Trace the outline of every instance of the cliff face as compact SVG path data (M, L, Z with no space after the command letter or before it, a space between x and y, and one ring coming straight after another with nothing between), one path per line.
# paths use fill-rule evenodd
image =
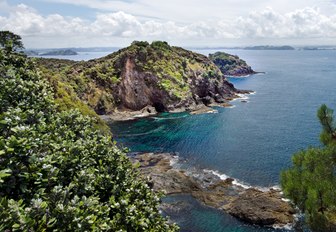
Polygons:
M207 57L181 48L169 46L166 42L157 41L150 44L146 42L133 42L132 45L102 58L85 62L77 62L67 66L59 65L53 75L58 77L58 86L63 83L67 86L66 90L71 90L82 101L83 101L99 114L110 114L117 110L121 111L126 110L134 111L139 110L147 106L153 106L158 112L177 110L175 109L191 110L200 105L207 105L213 103L223 103L228 99L232 99L238 91L233 85L226 80L222 73L214 63Z
M210 60L211 60L215 63L222 72L224 75L233 76L244 76L254 74L256 73L246 62L238 57L239 56L229 54L224 52L217 52L209 55Z

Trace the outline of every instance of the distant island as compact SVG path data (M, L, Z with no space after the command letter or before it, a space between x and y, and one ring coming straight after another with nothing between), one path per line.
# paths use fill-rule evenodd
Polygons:
M70 49L67 49L63 50L57 50L49 51L44 53L38 54L41 56L66 56L73 55L77 55L79 54L75 51Z
M245 50L295 50L295 48L291 46L271 46L268 45L264 46L253 46L242 48Z
M307 50L312 51L327 50L336 50L336 48L334 47L324 46L318 47L308 46L306 47L300 48L300 50Z

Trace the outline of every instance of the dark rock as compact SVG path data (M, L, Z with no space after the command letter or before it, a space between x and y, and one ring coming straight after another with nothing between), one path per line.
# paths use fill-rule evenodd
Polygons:
M155 154L155 153L136 154L130 158L135 162L139 164L142 175L149 180L150 184L155 191L163 191L167 194L175 194L179 193L186 194L190 194L204 204L215 208L223 210L240 219L250 223L265 226L273 226L271 225L283 226L294 222L294 214L296 213L292 206L287 202L282 200L282 196L280 191L272 189L264 192L253 188L246 189L233 183L234 179L230 178L222 180L216 175L200 170L196 172L190 170L187 172L182 169L172 167L171 163L173 159L172 155L168 153Z
M226 207L227 212L238 218L242 220L253 224L262 225L280 225L282 226L294 221L295 210L286 202L281 199L281 195L279 191L272 190L265 192L256 189L250 188L241 194Z

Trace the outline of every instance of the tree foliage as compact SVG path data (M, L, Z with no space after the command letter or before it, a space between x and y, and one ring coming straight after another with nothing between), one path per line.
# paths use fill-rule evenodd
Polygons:
M159 197L141 180L123 151L119 150L111 138L92 128L94 119L82 115L78 110L58 111L54 101L52 92L46 81L41 78L33 63L23 55L15 52L11 49L0 49L0 185L0 231L175 231L178 227L167 223L166 219L162 217L158 209Z
M292 157L293 166L288 170L281 173L281 182L285 195L290 198L299 209L305 212L306 218L313 231L336 231L336 148L335 143L336 139L335 134L335 128L333 124L333 111L323 104L318 111L317 115L319 119L323 129L320 136L321 142L326 146L319 148L311 148L297 153Z
M336 142L336 128L333 121L333 110L328 108L325 104L323 104L318 111L318 117L323 128L323 130L320 136L320 138L321 142L325 145L331 144Z
M15 51L24 49L24 47L20 36L9 31L0 31L0 48L5 49L6 49L9 51L13 50Z

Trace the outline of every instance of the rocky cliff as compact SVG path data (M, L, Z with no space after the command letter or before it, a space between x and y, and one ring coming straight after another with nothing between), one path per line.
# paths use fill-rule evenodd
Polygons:
M180 110L193 110L205 105L217 103L223 104L228 100L236 97L236 93L245 92L236 89L229 83L216 65L206 56L189 51L182 48L170 46L165 42L158 41L151 43L134 41L130 46L113 53L105 57L85 62L49 62L45 58L39 61L43 71L47 72L61 98L64 91L70 96L75 96L99 114L112 114L117 111L136 111L148 106L154 107L158 112ZM62 93L58 92L62 86Z

